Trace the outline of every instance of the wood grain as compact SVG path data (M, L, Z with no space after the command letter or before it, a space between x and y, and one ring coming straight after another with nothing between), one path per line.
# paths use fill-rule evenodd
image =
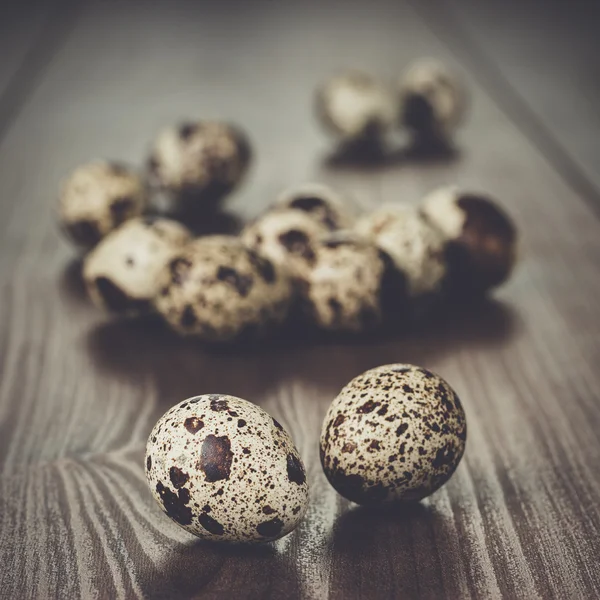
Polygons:
M409 4L384 0L320 4L259 2L235 7L179 0L171 3L88 3L77 14L0 137L0 280L3 301L0 305L0 597L5 598L469 598L594 598L600 596L600 545L598 408L600 223L590 207L513 121L483 82ZM438 184L454 181L495 194L515 217L523 232L522 262L513 280L485 305L458 307L454 317L397 339L295 341L265 345L251 353L243 349L217 352L173 338L154 322L109 321L86 303L72 251L58 236L52 208L58 181L72 166L99 155L140 162L153 132L161 125L187 115L224 117L243 123L256 145L257 161L244 188L227 204L228 213L244 218L258 213L284 185L312 177L339 185L364 209L384 201L413 201ZM224 392L255 401L289 429L306 463L312 492L310 510L298 531L274 544L256 548L212 546L193 539L165 517L147 492L142 465L143 445L153 423L169 406L192 394ZM329 402L349 379L370 367L397 360L421 364L444 375L460 393L469 419L469 438L464 461L448 485L420 505L393 512L353 509L332 490L322 474L316 450L320 424ZM426 54L438 55L463 72L473 94L471 117L459 137L455 154L424 162L412 160L399 146L384 163L358 162L334 153L310 116L314 84L339 66L357 65L389 78L395 76L411 59ZM65 18L56 12L52 28Z

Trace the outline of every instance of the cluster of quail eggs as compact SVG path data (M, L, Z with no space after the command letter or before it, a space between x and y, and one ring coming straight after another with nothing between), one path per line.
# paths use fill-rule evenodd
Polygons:
M223 394L208 394L187 399L168 410L158 421L151 432L146 446L145 469L150 491L165 513L188 532L207 540L233 542L268 542L286 535L299 525L309 505L309 488L305 467L291 437L280 423L257 405L242 399ZM332 402L323 422L320 440L320 457L325 476L340 495L357 504L377 505L420 500L434 493L453 475L464 453L467 433L465 412L455 391L440 377L424 368L405 364L391 364L371 369L349 382Z
M343 71L324 81L317 90L315 101L315 112L324 129L343 144L382 143L395 129L402 128L409 132L413 144L417 147L440 147L449 146L453 134L464 118L467 107L467 94L459 77L444 64L434 59L420 59L410 65L395 85L389 85L368 73L357 70Z
M78 169L65 186L61 200L63 225L74 240L88 248L83 263L83 276L92 302L114 314L134 316L156 312L176 333L214 343L261 337L292 318L331 332L361 333L375 330L387 323L410 324L458 294L482 294L507 280L515 261L517 236L513 222L492 199L451 187L436 189L415 206L398 204L382 205L363 215L355 215L343 194L323 184L307 183L286 189L265 212L247 224L237 236L215 235L196 237L178 220L145 212L145 186L131 171L108 163L96 163Z

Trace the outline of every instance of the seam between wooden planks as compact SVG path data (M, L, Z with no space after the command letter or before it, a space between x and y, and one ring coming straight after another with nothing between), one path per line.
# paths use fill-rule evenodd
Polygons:
M35 91L43 75L60 49L75 24L81 5L73 0L63 0L48 9L43 21L18 66L9 79L4 91L0 96L0 145L14 120L15 121L27 100Z
M529 103L510 82L498 65L468 32L468 27L462 24L460 19L444 0L406 0L413 11L440 42L449 49L460 62L466 66L491 99L545 159L567 185L573 191L581 198L592 211L596 217L600 218L600 190L584 172L570 153L544 123L543 119L532 109Z

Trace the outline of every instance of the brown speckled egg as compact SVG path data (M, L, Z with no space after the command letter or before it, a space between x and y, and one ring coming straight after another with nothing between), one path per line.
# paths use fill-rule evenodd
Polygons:
M175 221L163 218L146 217L132 219L104 238L86 257L83 268L83 275L89 295L95 304L114 313L141 313L151 311L152 302L159 289L159 275L167 263L190 238L190 233L184 226Z
M272 325L283 321L287 315L292 293L290 280L275 264L243 245L238 238L227 236L209 236L192 241L172 257L160 277L160 290L155 301L157 309L171 327L180 334L196 336L207 341L227 341L242 337L252 337L265 331Z
M245 400L227 395L210 394L190 398L174 406L159 419L151 432L147 443L145 464L148 483L154 497L168 516L190 533L208 540L239 542L264 542L277 539L291 532L300 522L308 506L308 487L304 466L291 438L279 423L261 408Z
M62 185L58 208L61 227L72 242L82 249L87 250L96 245L101 239L128 219L141 215L147 204L147 194L142 178L133 170L119 163L100 160L80 166L74 170Z
M241 239L246 245L262 255L287 272L295 280L304 280L316 260L315 248L320 238L328 233L327 227L304 212L299 210L275 210L267 212L256 220L245 227L241 234Z
M345 229L351 227L353 220L353 216L347 201L342 194L327 185L309 182L291 187L283 191L277 199L273 210L286 210L291 209L303 211L330 230Z
M443 289L446 277L445 243L440 232L426 221L414 207L399 205L383 205L358 220L354 231L370 240L389 255L396 266L406 277L408 294L412 298L422 298L428 295L435 295Z
M410 130L415 137L432 141L448 139L462 121L467 107L466 93L461 82L455 74L439 61L432 59L421 59L412 64L400 80L400 111L402 124Z
M491 199L483 195L471 193L450 186L437 189L428 195L421 204L421 214L442 233L446 242L451 286L458 292L484 292L501 284L508 279L516 262L517 252L517 231L514 223L501 207Z
M241 181L246 172L250 162L251 154L249 142L245 134L237 127L227 123L208 121L196 121L183 123L163 129L158 135L153 144L148 162L149 180L154 187L170 192L177 197L212 206L235 188Z
M393 126L396 113L396 102L392 91L384 84L369 74L356 70L350 70L333 76L319 86L316 93L315 107L317 116L326 130L343 142L352 142L382 138Z
M340 231L326 237L315 246L315 261L304 282L299 287L302 307L309 318L321 328L333 331L362 332L374 329L381 324L385 314L391 309L401 310L401 299L405 291L405 282L401 275L398 288L398 278L394 278L394 273L389 273L390 263L374 245L348 232Z
M450 386L439 376L421 367L403 364L393 364L374 368L353 379L333 401L326 415L321 432L320 451L322 466L331 485L344 497L359 504L373 504L385 502L419 500L435 492L452 476L464 453L467 433L465 414L459 398Z

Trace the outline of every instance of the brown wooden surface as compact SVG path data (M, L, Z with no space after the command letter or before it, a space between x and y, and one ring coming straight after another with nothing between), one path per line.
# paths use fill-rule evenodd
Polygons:
M463 41L428 8L397 1L306 3L254 2L253 9L179 1L161 4L101 2L78 5L75 13L65 5L27 5L27 11L6 13L0 29L0 266L0 469L0 598L222 597L227 598L597 598L600 594L600 445L599 438L600 224L592 202L515 115L499 89L504 85L465 55ZM403 339L340 341L267 346L255 352L214 353L192 343L175 341L150 324L109 321L85 302L71 250L58 234L52 209L59 180L72 166L99 155L139 162L156 128L177 118L195 115L233 119L244 125L255 143L257 160L246 184L227 206L232 214L248 218L270 202L278 188L310 177L330 181L350 193L364 210L383 201L413 201L438 184L454 181L494 193L516 218L523 235L522 262L512 281L487 304ZM147 491L141 462L145 439L156 419L170 406L188 396L208 392L232 393L260 404L290 430L307 465L312 492L309 513L297 531L275 544L251 548L211 546L194 540L163 515ZM371 366L394 361L415 362L441 373L456 388L468 413L469 437L465 459L448 485L417 507L393 513L352 508L327 485L318 461L317 443L321 420L331 399L348 380ZM438 55L462 71L473 94L471 117L457 140L458 154L420 163L397 153L382 165L357 164L333 155L310 115L314 84L339 66L356 65L393 78L413 57ZM594 161L574 135L571 142L587 161Z

